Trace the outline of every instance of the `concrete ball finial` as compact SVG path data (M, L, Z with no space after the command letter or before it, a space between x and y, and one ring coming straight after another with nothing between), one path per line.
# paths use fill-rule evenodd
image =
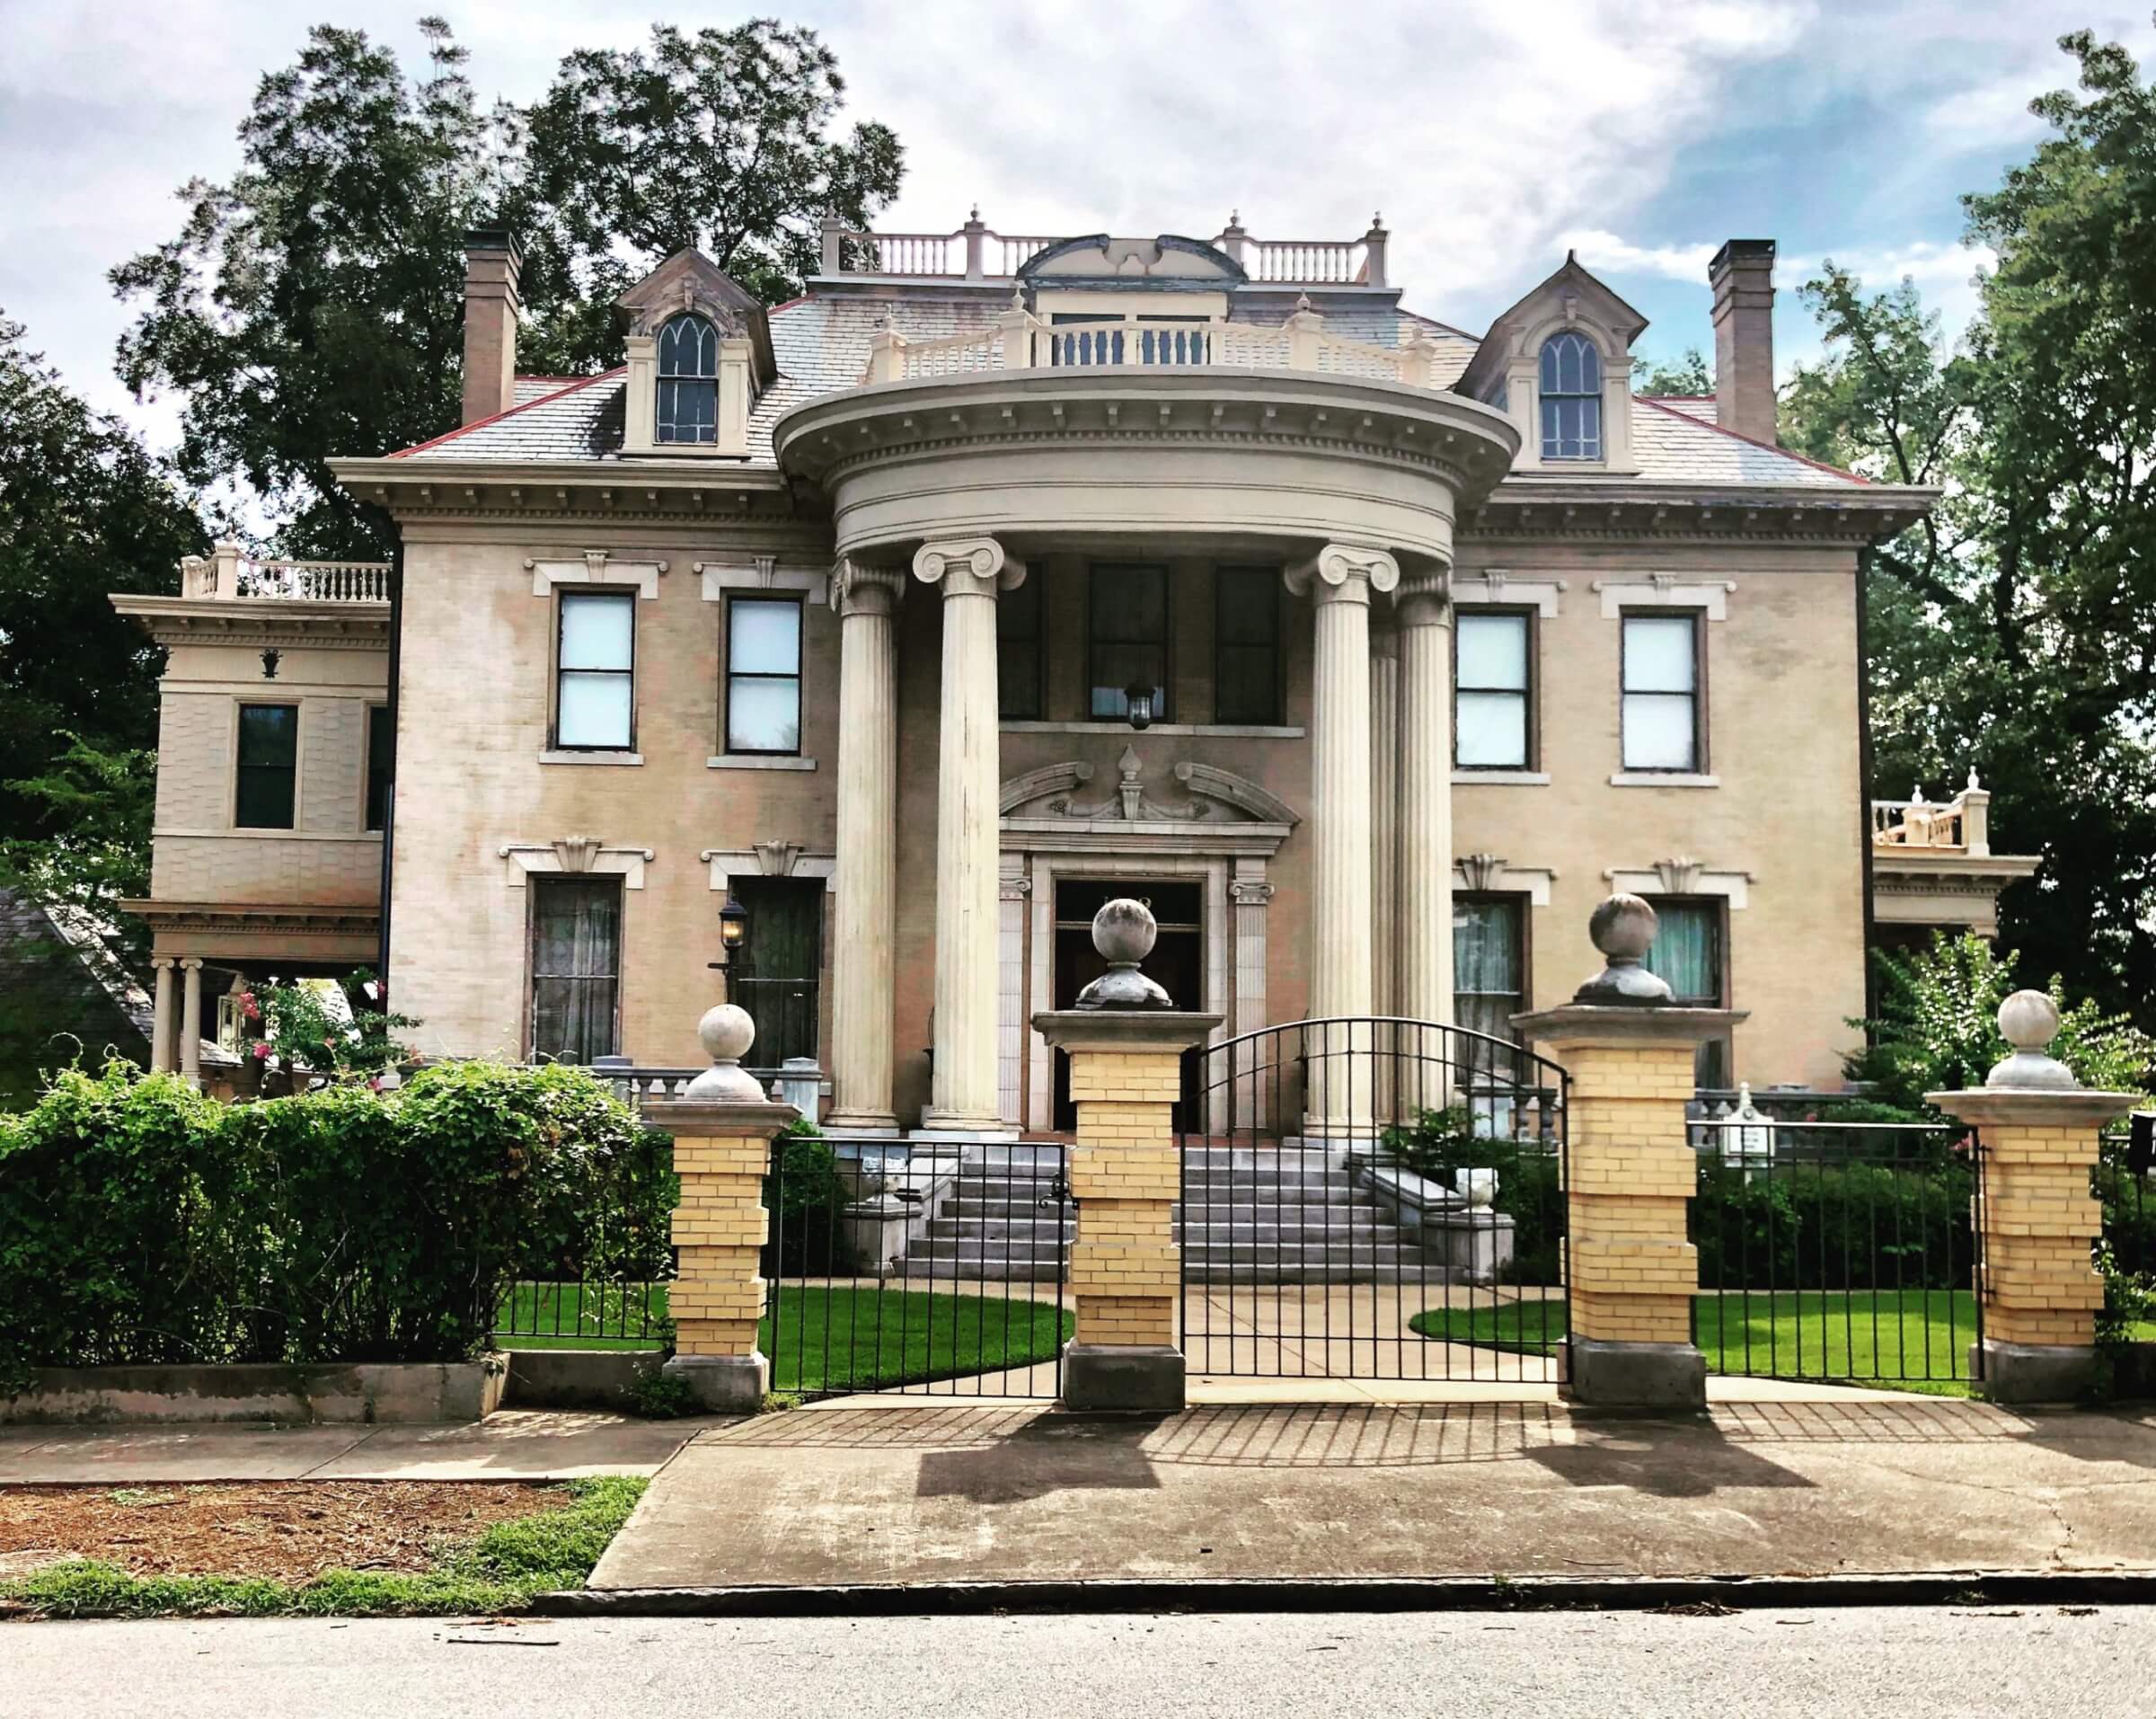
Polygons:
M700 1020L698 1032L704 1050L712 1059L712 1067L695 1077L683 1096L695 1102L755 1103L768 1100L757 1079L741 1067L741 1060L755 1042L755 1023L746 1010L729 1003L712 1006Z
M1589 923L1590 938L1607 963L1603 970L1580 987L1573 1001L1586 1005L1657 1006L1672 1003L1673 994L1666 981L1647 971L1639 963L1654 942L1659 921L1652 904L1635 895L1621 892L1609 896L1595 909Z
M2060 1015L2054 1001L2044 992L2025 988L2010 995L2001 1004L1997 1016L2000 1032L2014 1048L2013 1053L1993 1068L1984 1080L1987 1088L2058 1090L2076 1089L2080 1084L2067 1067L2046 1052L2060 1029Z
M1139 964L1154 946L1158 933L1157 921L1146 903L1131 898L1116 898L1103 904L1094 917L1091 928L1093 946L1109 966L1108 971L1084 987L1074 1004L1080 1009L1163 1009L1174 1006L1162 986L1139 970Z

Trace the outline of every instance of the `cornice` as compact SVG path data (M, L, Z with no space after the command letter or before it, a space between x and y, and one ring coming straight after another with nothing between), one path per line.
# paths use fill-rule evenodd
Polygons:
M499 521L623 521L732 525L795 520L791 485L773 466L644 457L517 462L382 458L334 460L329 463L340 485L358 499L385 508L400 521L442 519Z
M390 607L386 602L315 601L278 598L191 598L116 593L110 599L117 612L140 621L157 644L212 643L247 646L300 644L317 649L374 651L386 650Z
M1464 544L1657 541L1751 542L1845 546L1886 540L1922 518L1940 495L1937 488L1881 484L1809 485L1719 485L1663 483L1635 479L1555 479L1532 474L1508 478L1458 525L1458 541Z

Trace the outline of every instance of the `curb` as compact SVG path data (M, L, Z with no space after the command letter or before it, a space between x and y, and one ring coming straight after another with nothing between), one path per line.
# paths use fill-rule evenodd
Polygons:
M1730 1608L2033 1604L2156 1605L2156 1571L2055 1572L1966 1570L1825 1576L1701 1575L1635 1578L1461 1576L1175 1581L1127 1579L777 1587L704 1587L559 1591L535 1597L533 1611L556 1617L831 1617L1143 1612L1640 1610L1711 1604Z

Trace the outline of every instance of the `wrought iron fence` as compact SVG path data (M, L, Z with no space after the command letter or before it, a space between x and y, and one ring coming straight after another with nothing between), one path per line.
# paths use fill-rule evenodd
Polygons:
M2156 1178L2156 1114L2137 1114L2125 1124L2104 1132L2093 1187L2101 1211L2101 1242L2107 1251L2114 1270L2131 1276L2156 1279L2156 1202L2150 1199L2151 1181Z
M1699 1155L1697 1192L1690 1216L1699 1273L1692 1331L1712 1373L1951 1388L1979 1378L1983 1309L1975 1212L1982 1195L1982 1148L1977 1132L1962 1125L1797 1121L1756 1118L1693 1123Z
M1564 1346L1566 1075L1515 1043L1463 1029L1392 1017L1308 1021L1269 1028L1188 1053L1181 1130L1182 1328L1192 1375L1555 1380Z
M1064 1292L1072 1222L1064 1145L791 1135L776 1141L764 1202L771 1218L762 1268L770 1288L760 1346L771 1360L773 1389L810 1396L866 1391L973 1396L1054 1397L1061 1394L1062 1350L1074 1325Z
M496 1313L495 1338L514 1347L671 1347L673 1337L666 1291L676 1272L670 1226L680 1187L673 1169L672 1141L663 1135L647 1132L629 1150L587 1161L580 1171L535 1198L524 1232L517 1240L517 1277Z

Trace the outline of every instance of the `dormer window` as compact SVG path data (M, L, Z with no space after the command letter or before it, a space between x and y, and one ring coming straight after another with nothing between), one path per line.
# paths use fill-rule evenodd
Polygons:
M1540 362L1540 393L1542 455L1544 460L1600 460L1604 456L1602 410L1603 373L1600 354L1592 341L1578 332L1568 332L1552 336L1542 348Z
M656 440L662 444L712 445L716 440L719 343L718 331L707 318L694 314L683 314L667 323L658 335L657 349Z

